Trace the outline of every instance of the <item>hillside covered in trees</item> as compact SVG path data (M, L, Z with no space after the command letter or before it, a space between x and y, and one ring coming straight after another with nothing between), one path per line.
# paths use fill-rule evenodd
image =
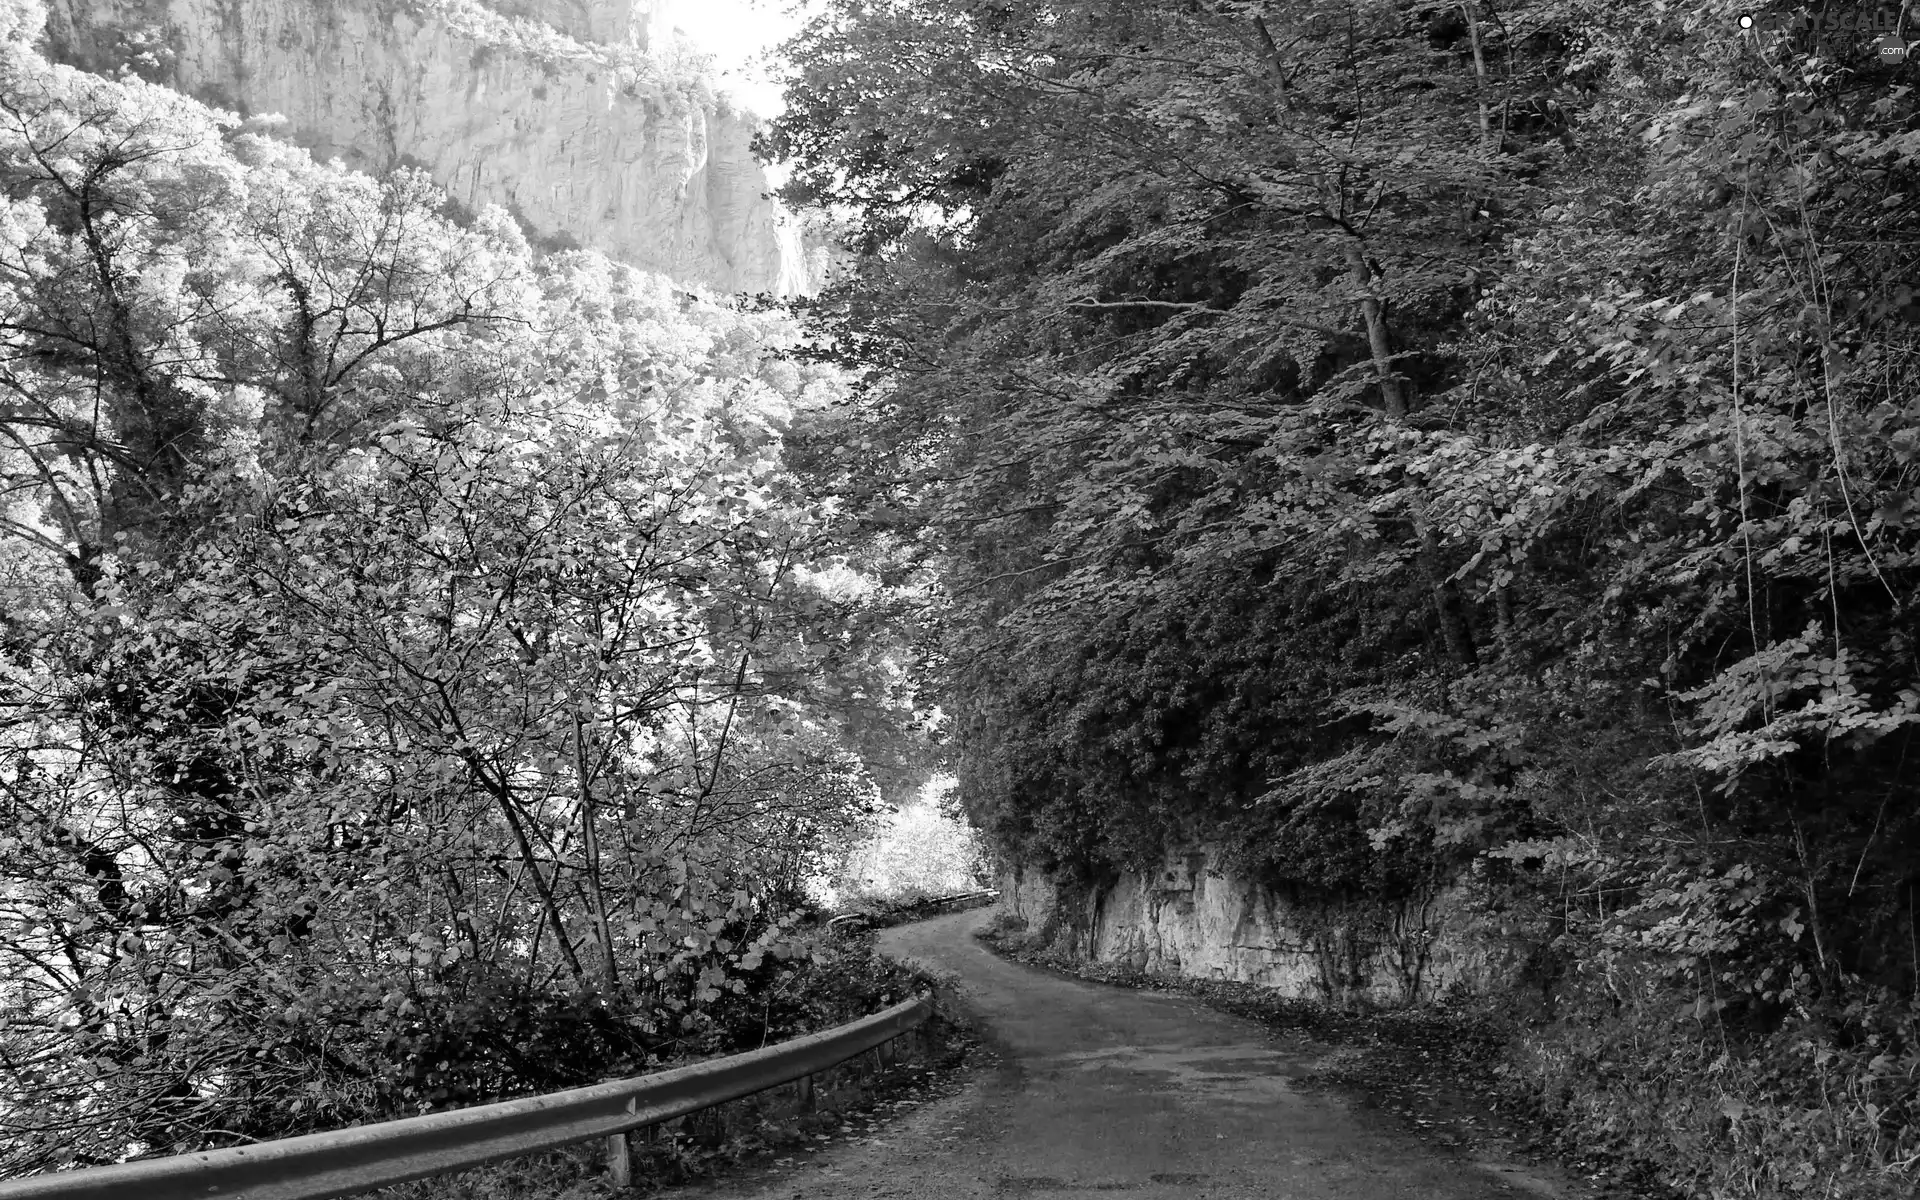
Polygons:
M417 171L372 177L315 161L268 121L246 122L127 72L110 79L46 61L38 0L0 0L0 1176L233 1144L589 1082L677 1058L758 1045L868 1012L888 980L811 962L808 884L833 872L884 800L922 781L921 726L885 589L847 565L833 507L802 487L807 422L845 392L836 369L788 361L789 317L705 300L593 252L538 250L505 210L462 211Z
M1738 5L1519 0L1444 5L1391 0L831 0L794 44L789 106L763 147L793 169L789 201L832 206L851 223L854 269L808 309L817 353L865 374L832 419L837 456L815 477L858 517L884 570L940 572L941 691L967 809L1007 857L1090 886L1194 841L1235 847L1249 873L1310 895L1394 897L1471 875L1542 925L1509 1077L1589 1141L1624 1151L1689 1197L1907 1196L1920 1176L1920 768L1908 761L1919 711L1920 363L1920 70L1836 21L1741 29Z

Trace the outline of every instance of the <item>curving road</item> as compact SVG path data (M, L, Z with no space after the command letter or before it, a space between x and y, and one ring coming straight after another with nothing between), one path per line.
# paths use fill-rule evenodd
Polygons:
M970 935L992 914L973 910L883 932L881 947L942 977L977 1018L989 1051L968 1087L913 1111L864 1142L836 1146L798 1165L698 1191L717 1200L862 1200L1020 1197L1035 1200L1115 1191L1137 1200L1473 1200L1572 1195L1541 1176L1509 1165L1444 1157L1327 1095L1296 1090L1293 1081L1315 1068L1315 1046L1277 1042L1258 1026L1180 998L1084 983L1009 963L987 952Z

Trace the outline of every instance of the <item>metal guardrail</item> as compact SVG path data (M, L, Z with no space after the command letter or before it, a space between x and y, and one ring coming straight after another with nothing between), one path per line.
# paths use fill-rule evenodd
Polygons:
M944 906L972 900L997 899L1000 893L992 889L957 894L924 900L910 906L914 911L928 914ZM856 911L831 918L826 923L826 928L832 932L843 926L869 924L874 920L873 914Z
M933 1010L930 998L922 996L837 1028L754 1051L663 1072L528 1098L256 1144L37 1176L0 1184L0 1200L209 1200L233 1196L254 1200L326 1200L599 1137L620 1136L615 1173L624 1166L624 1133L799 1079L879 1047L925 1022Z
M930 906L938 906L966 901L985 899L997 899L1000 894L997 889L985 889L956 894L931 900L924 902Z

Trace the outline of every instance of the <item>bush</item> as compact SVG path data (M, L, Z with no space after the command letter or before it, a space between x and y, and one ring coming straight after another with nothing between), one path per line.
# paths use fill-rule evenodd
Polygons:
M879 956L869 940L816 946L812 954L769 973L764 990L730 994L710 1010L711 1021L697 1041L702 1057L746 1052L856 1020L905 999L929 983L923 975ZM598 1139L463 1172L421 1180L372 1193L388 1200L500 1200L536 1194L563 1200L606 1200L619 1194L604 1175L604 1151ZM654 1168L667 1170L666 1182L709 1171L740 1151L739 1142L700 1148L675 1136L653 1147ZM729 1105L695 1114L696 1122L726 1142ZM645 1177L644 1162L636 1160L636 1184L659 1184L663 1179ZM947 1038L952 1039L952 1026L943 1026ZM746 1100L750 1106L770 1093ZM760 1144L749 1137L746 1146Z
M1589 988L1575 995L1559 1017L1517 1037L1500 1074L1579 1145L1610 1152L1684 1194L1723 1200L1788 1200L1803 1197L1910 1198L1920 1186L1920 1002L1883 996L1823 1013L1811 1009L1769 1036L1742 1038L1722 1027L1712 1003L1681 995L1653 978L1621 971L1615 979L1626 999L1607 988Z
M909 998L917 990L932 985L923 974L882 957L868 939L816 943L810 955L776 971L764 987L730 995L710 1010L711 1024L699 1043L705 1055L744 1052L849 1022Z

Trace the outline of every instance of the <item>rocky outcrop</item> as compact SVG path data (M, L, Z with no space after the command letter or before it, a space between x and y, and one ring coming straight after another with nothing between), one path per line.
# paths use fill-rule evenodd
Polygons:
M669 20L664 0L490 0L487 6L505 16L523 18L548 25L560 33L580 41L612 44L631 42L645 48L658 44Z
M559 245L585 245L699 288L792 295L811 290L799 232L769 197L764 171L748 152L755 122L711 93L694 63L661 37L658 3L635 0L49 0L48 46L54 57L106 74L128 68L243 115L281 114L291 137L320 155L376 172L407 164L423 167L463 205L504 204L535 236Z
M1511 990L1541 933L1494 909L1473 879L1464 879L1423 898L1391 902L1326 902L1284 894L1224 869L1218 848L1196 847L1169 856L1156 873L1126 873L1107 886L1065 890L1043 873L1017 867L1002 877L1000 909L1024 922L1030 939L1082 959L1126 964L1146 973L1232 980L1271 987L1287 995L1346 1004L1397 1005Z

